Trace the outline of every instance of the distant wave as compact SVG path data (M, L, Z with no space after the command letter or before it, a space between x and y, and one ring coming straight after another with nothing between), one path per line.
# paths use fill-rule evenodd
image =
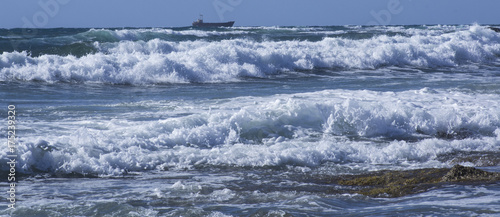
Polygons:
M298 40L258 41L245 37L245 32L237 31L230 32L191 30L177 31L160 29L156 30L92 30L82 33L86 37L109 37L110 41L102 39L83 45L71 45L81 47L86 54L78 56L68 55L44 54L32 56L27 52L5 52L0 55L0 81L39 81L51 83L59 82L127 84L150 84L203 82L219 82L238 81L245 77L265 78L269 76L296 70L310 70L316 68L327 68L351 70L360 69L375 69L385 67L419 67L426 68L457 67L466 65L498 63L500 54L500 35L486 28L475 25L465 30L435 33L430 30L409 30L419 32L408 35L395 35L380 34L369 38L357 39L346 37L326 37L318 41ZM210 34L241 34L241 37L211 41L202 39L173 41L159 38L155 35L145 36L158 33L203 35ZM151 40L140 40L145 37L151 37Z
M156 28L154 29L132 29L134 30L126 29L119 30L97 29L92 29L84 33L79 33L84 37L91 37L98 41L109 41L107 40L116 41L129 40L133 41L142 40L150 40L156 38L165 38L172 35L189 36L203 37L214 36L233 35L237 35L248 34L248 31L239 31L235 30L229 31L204 30L188 29L183 30L165 29Z

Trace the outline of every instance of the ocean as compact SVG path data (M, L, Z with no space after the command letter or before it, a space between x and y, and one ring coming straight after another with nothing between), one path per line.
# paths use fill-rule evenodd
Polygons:
M500 35L482 24L467 25L250 27L198 29L190 27L176 28L126 28L110 29L68 28L46 29L0 29L0 81L1 145L0 160L1 216L500 216L500 183L466 184L450 183L422 192L401 197L373 197L342 190L348 188L327 182L330 178L388 170L396 171L429 168L451 168L455 163L487 170L500 173ZM14 153L9 151L11 126L15 126ZM16 183L7 180L13 168L8 163L14 159ZM12 183L15 183L15 209L11 209L11 196Z

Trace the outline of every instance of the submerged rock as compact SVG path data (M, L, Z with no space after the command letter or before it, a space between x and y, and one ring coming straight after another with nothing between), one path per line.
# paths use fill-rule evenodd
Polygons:
M489 27L490 29L496 32L500 32L500 28L493 27Z
M423 169L404 171L384 171L361 175L345 176L338 180L336 184L352 187L352 192L374 197L398 197L423 192L431 188L440 186L445 183L453 182L484 183L495 182L500 181L500 173L496 173L488 172L474 168L456 165L451 169Z
M455 182L459 181L461 182L465 182L470 181L468 182L481 181L494 181L499 180L500 176L500 173L496 173L488 172L471 167L467 167L459 165L455 165L442 179L443 182Z

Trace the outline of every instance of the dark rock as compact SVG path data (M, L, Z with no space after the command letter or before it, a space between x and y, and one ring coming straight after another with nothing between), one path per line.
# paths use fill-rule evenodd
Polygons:
M456 165L451 169L423 169L404 171L382 171L368 174L344 176L340 179L333 181L342 186L351 186L351 193L358 193L369 196L376 197L398 197L423 192L431 188L438 187L446 183L452 182L461 183L487 183L500 181L500 173L496 173L488 172L474 168Z
M496 32L500 32L500 28L492 27L490 27L488 28Z
M364 195L376 197L398 197L425 191L434 184L438 183L441 179L448 171L448 169L418 169L420 170L400 171L382 171L378 173L347 177L343 180L339 181L338 184L359 187L359 189L355 190L355 193L359 193Z
M500 178L499 173L496 173L488 172L471 167L466 167L459 165L455 165L442 179L443 182L453 182L462 181L460 182L469 181L494 181L499 179Z

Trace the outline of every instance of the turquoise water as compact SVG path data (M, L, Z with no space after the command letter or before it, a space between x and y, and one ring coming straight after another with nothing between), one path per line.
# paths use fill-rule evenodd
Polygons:
M500 213L499 184L467 185L449 185L423 193L399 198L371 198L360 195L341 193L344 187L328 184L325 177L385 170L401 170L423 168L447 168L456 163L499 172L496 158L500 157L500 36L482 25L467 26L404 26L374 27L352 26L314 27L239 27L215 29L171 28L117 29L38 29L32 37L22 36L22 29L0 30L0 106L7 111L9 105L16 105L18 156L17 210L0 210L4 216L331 216L403 215L418 216L494 216ZM2 175L8 177L8 153L2 153ZM470 163L462 156L477 156ZM7 190L9 183L4 180L0 185ZM1 143L7 148L6 135Z

